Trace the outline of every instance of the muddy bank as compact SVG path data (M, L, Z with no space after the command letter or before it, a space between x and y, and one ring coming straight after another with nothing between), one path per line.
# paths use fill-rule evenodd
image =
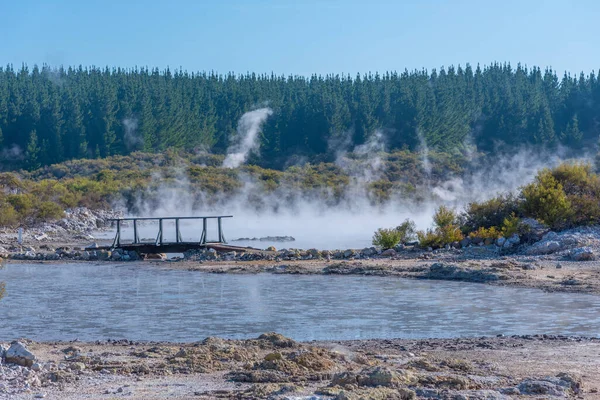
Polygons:
M40 343L20 341L33 358L15 357L12 349L20 344L7 344L0 370L0 398L130 398L134 399L173 398L303 399L403 399L426 398L436 399L575 398L597 399L600 379L600 339L547 335L461 339L397 340L375 340L301 343L274 333L270 333L251 340L229 340L210 338L194 343L141 343L124 340L91 343L69 342Z

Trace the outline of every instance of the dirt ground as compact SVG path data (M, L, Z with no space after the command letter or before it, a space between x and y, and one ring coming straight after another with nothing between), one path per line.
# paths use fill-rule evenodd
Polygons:
M28 348L36 355L41 369L36 375L39 382L28 391L9 397L17 399L44 398L53 399L113 399L118 398L143 399L184 398L211 399L219 398L258 399L265 398L384 399L439 398L445 399L558 398L600 399L600 339L547 336L503 337L465 339L393 340L372 340L300 343L276 334L265 334L258 338L250 340L228 340L209 338L202 342L186 344L166 343L135 343L126 341L85 343L27 343Z

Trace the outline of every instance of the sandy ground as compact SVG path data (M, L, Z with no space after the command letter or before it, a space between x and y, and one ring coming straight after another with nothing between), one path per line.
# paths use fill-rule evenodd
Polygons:
M141 399L188 398L208 399L219 398L261 399L307 398L372 399L427 398L460 399L541 398L571 398L600 399L600 340L550 336L502 337L467 339L377 340L299 343L275 334L267 334L258 339L240 341L211 338L199 343L184 344L168 343L97 342L93 343L28 343L28 347L37 357L43 369L36 375L41 382L29 391L5 398L26 399L44 396L49 399L113 399L118 398Z

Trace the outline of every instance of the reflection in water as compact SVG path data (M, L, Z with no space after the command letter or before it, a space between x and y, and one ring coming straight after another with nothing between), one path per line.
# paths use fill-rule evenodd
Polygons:
M445 337L544 333L600 336L600 297L588 295L549 293L534 290L497 287L479 284L372 277L273 275L221 275L163 269L153 264L95 264L44 265L10 264L0 271L0 281L6 281L8 294L0 303L0 337L4 340L23 337L39 340L88 340L124 338L138 340L194 341L213 335L231 338L249 338L268 331L276 331L298 340Z

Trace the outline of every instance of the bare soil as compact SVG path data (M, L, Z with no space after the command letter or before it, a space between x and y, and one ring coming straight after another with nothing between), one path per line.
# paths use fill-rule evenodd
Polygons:
M212 399L219 398L252 399L271 398L276 399L309 397L347 399L457 398L480 399L521 398L535 399L550 398L573 398L600 399L600 339L545 336L410 340L372 340L298 343L277 334L266 334L251 340L229 340L210 338L198 343L136 343L125 341L85 343L43 343L29 342L28 347L37 357L42 369L37 375L40 382L29 391L10 397L28 399L36 395L52 399L111 399L118 398L141 399L185 398Z

